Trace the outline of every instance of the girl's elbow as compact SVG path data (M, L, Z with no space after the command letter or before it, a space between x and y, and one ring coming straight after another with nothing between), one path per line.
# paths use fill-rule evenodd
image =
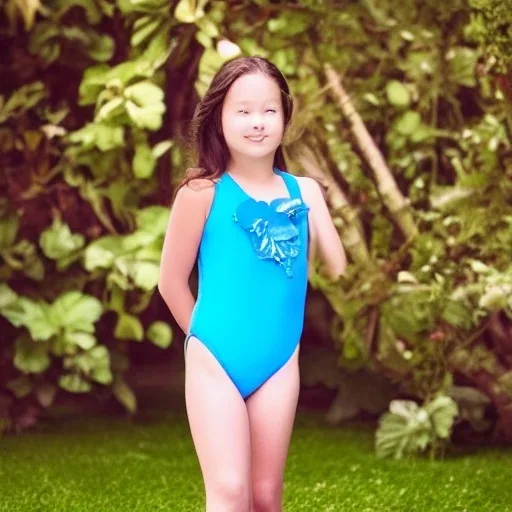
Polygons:
M161 272L157 286L159 292L163 299L168 303L176 287L176 283L177 281L175 277L168 272Z
M184 290L186 290L188 286L188 279L180 273L174 272L161 272L157 287L159 292L165 302L170 303L176 295L182 294Z

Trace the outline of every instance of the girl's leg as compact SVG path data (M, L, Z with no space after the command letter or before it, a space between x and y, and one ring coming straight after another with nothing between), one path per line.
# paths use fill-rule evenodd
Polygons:
M186 350L185 395L187 412L192 435L203 476L206 495L206 512L249 512L251 508L250 437L248 418L245 403L239 392L212 353L196 338L190 336Z
M280 512L282 504L284 470L294 421L299 393L299 371L298 362L299 346L287 363L255 392L246 401L249 418L252 448L252 482L253 512Z

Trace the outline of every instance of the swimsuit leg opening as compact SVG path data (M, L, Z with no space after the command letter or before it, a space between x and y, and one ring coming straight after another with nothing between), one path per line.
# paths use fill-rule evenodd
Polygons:
M273 371L272 372L267 378L251 391L245 394L244 400L246 400L255 392L262 386L271 378L282 368L289 362L295 353L297 347L300 347L300 342L300 338L299 340L295 345L291 353L287 358L284 363L283 363Z
M216 352L216 351L203 342L197 335L191 332L186 336L184 344L185 344L185 357L186 355L186 351L188 346L189 338L193 337L204 347L219 364L226 375L230 380L233 384L244 400L245 398L243 394L238 387L234 381L226 367L226 366L223 360ZM186 356L185 359L186 362Z

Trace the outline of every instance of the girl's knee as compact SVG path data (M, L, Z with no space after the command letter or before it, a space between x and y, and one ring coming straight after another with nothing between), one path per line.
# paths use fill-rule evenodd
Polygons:
M253 484L252 490L253 512L281 512L282 487L282 483L274 482L261 482Z
M207 499L213 501L225 504L225 510L242 511L250 511L251 494L250 481L237 474L218 474L213 481L208 482L206 487Z

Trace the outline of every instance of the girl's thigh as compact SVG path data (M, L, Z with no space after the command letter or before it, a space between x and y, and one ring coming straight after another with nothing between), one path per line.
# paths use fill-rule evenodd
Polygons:
M250 423L252 447L252 472L253 492L271 495L280 492L283 480L287 455L296 413L300 384L298 361L299 346L285 365L248 398L247 407Z
M226 372L205 345L195 337L190 337L186 351L185 360L186 367L185 378L185 396L187 412L193 440L199 460L207 491L232 487L238 489L244 485L250 486L251 455L249 422L245 402Z

